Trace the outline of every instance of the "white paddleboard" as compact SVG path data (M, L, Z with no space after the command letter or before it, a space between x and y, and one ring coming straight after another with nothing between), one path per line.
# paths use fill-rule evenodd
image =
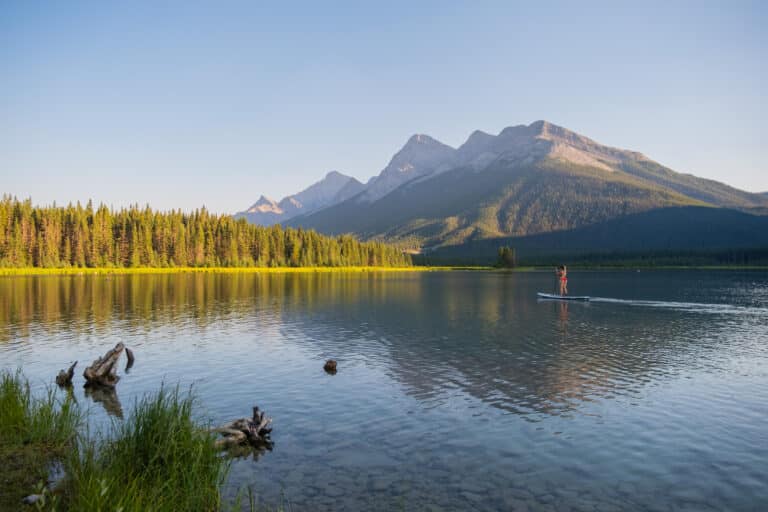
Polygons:
M589 301L591 297L587 296L580 296L560 295L538 292L537 295L539 298L557 300L572 300Z

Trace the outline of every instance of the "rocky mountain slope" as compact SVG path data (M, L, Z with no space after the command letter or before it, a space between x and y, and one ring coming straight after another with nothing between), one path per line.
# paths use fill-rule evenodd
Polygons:
M422 249L461 244L475 240L565 231L603 222L622 216L675 206L705 206L737 209L748 212L761 212L768 209L767 197L742 191L721 183L675 172L636 152L609 147L543 120L531 124L507 127L496 136L475 130L459 148L454 149L424 135L413 135L384 169L362 192L348 200L289 220L290 225L313 228L325 233L353 233L365 239L375 238L399 242Z
M344 201L360 193L365 186L354 178L332 170L321 180L298 193L284 198L279 203L262 195L259 200L246 210L235 214L235 218L245 218L252 223L267 226L284 222L298 215L305 215L318 210Z

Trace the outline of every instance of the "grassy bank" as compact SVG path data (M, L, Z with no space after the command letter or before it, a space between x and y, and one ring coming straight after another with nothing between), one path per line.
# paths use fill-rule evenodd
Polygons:
M0 268L0 276L53 275L110 275L133 274L169 274L192 273L213 273L236 274L248 273L265 274L323 273L358 273L381 272L417 272L478 269L488 269L492 267L462 267L458 266L414 267L355 266L337 267L321 267L316 267L134 267L127 268L113 267L98 267L94 268L86 267L47 268L33 267L11 268Z
M125 421L114 423L108 432L94 437L87 433L76 403L66 395L61 399L53 390L41 399L34 398L26 381L20 373L1 373L0 393L0 510L23 510L22 498L31 494L44 494L45 500L36 504L38 510L79 511L111 511L134 512L150 510L156 512L241 510L243 504L255 510L255 503L242 494L232 503L224 503L220 493L229 468L229 460L215 448L212 436L203 425L193 419L192 396L163 388L139 401ZM43 489L50 464L60 462L64 475L53 491Z
M66 480L63 504L67 510L119 510L126 512L151 510L156 511L219 511L222 505L219 490L224 481L229 463L216 449L211 435L192 419L192 399L188 396L182 397L177 390L161 389L157 394L143 398L124 422L114 424L112 431L103 439L92 442L82 442L65 463Z
M32 396L28 382L18 373L3 372L0 376L0 510L17 510L22 507L21 500L25 496L33 493L48 476L48 469L53 462L64 460L75 448L77 431L81 423L81 416L74 402L67 396L62 398L51 390L44 398L36 398Z

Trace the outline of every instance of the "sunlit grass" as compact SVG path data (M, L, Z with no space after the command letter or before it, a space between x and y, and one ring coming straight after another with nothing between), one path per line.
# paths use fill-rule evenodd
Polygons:
M178 389L162 388L138 401L125 421L115 421L108 432L93 436L82 432L83 420L77 405L68 395L61 400L53 389L42 398L36 398L21 373L4 371L0 375L0 510L23 510L22 497L32 494L44 494L44 499L29 509L69 511L173 512L178 511L252 511L273 510L257 503L252 490L242 491L232 500L224 500L221 493L230 465L228 458L215 447L214 438L205 425L194 419L192 409L194 400L191 394L181 394ZM62 463L63 478L52 491L43 487L52 462ZM275 510L285 510L284 503Z
M493 267L471 267L443 266L427 267L421 266L403 267L363 266L329 267L315 267L162 267L145 267L129 268L109 267L91 268L87 267L45 268L32 267L16 268L0 268L0 276L47 275L98 275L121 274L164 274L187 273L210 273L233 274L251 273L264 274L323 273L355 273L378 272L420 272L462 270L487 270Z
M211 435L192 418L192 399L191 395L181 396L178 391L161 388L158 392L139 401L130 416L123 422L114 424L111 432L101 440L79 442L79 447L68 459L64 467L67 474L65 504L68 510L98 511L119 510L124 512L137 511L215 511L221 508L220 490L230 464L216 449Z
M89 275L171 274L195 273L200 274L293 274L316 273L382 273L417 272L476 271L514 272L549 271L551 264L539 266L521 266L510 269L503 269L491 266L423 266L401 267L356 266L342 267L144 267L130 268L108 267L92 268L88 267L44 268L33 267L15 268L0 268L0 276ZM576 263L568 266L574 269L592 270L609 269L690 270L760 270L768 269L766 265L659 265L631 263L616 263L586 264Z
M44 398L36 398L32 395L28 381L18 372L14 373L3 371L0 376L0 510L17 510L21 505L21 499L37 489L47 476L50 464L63 458L75 444L77 431L82 419L79 410L71 397L60 398L55 391L49 390Z

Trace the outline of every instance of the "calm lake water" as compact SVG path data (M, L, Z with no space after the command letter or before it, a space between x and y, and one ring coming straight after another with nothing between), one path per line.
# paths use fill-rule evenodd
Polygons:
M569 291L600 298L589 303L538 302L535 291L552 291L554 281L550 273L447 272L367 274L91 276L0 278L0 368L21 368L39 391L51 384L57 371L77 359L76 396L90 410L97 425L128 412L138 396L158 389L162 382L194 386L201 416L217 423L248 415L256 403L274 418L273 451L236 459L227 491L251 485L262 503L290 505L293 510L728 510L765 510L768 503L768 272L570 272ZM116 396L83 394L82 368L120 340L136 352L136 365L118 383ZM322 367L326 358L338 359L338 374L327 376Z

